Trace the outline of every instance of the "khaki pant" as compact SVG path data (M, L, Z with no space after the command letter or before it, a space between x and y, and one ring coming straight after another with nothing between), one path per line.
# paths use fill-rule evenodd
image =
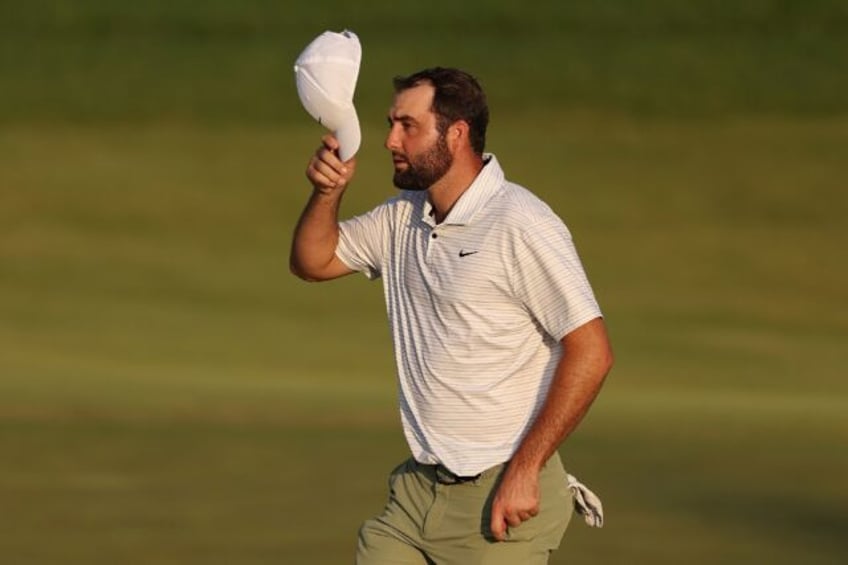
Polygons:
M505 542L494 541L490 531L490 512L492 500L504 468L500 465L486 471L475 481L456 484L441 484L435 466L419 464L411 458L396 468L389 477L389 499L381 515L365 522L360 530L356 560L357 565L545 565L552 551L558 548L572 513L573 504L564 469L558 455L554 454L540 474L541 505L539 514L515 528L510 528Z

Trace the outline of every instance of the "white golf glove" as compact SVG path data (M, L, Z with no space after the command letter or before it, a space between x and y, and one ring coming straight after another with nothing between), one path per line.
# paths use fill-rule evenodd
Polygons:
M603 509L601 501L598 496L581 483L572 474L567 474L567 484L573 495L574 505L575 511L583 516L585 521L589 526L601 528L603 525Z

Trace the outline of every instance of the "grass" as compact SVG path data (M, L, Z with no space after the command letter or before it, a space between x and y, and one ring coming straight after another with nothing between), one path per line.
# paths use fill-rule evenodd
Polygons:
M0 4L0 496L0 561L13 564L349 563L359 522L381 508L387 471L406 454L396 411L391 348L379 285L357 277L322 285L303 284L286 272L291 230L308 192L302 170L321 133L296 103L289 63L318 30L351 27L363 38L365 57L356 98L365 132L357 179L344 200L344 216L365 210L390 195L382 124L391 76L437 62L468 66L489 89L493 118L490 143L510 177L536 191L567 220L608 320L618 363L590 416L561 450L569 468L603 496L608 523L600 532L574 521L553 563L693 563L841 564L848 560L845 544L848 386L844 378L848 316L844 174L848 141L845 63L848 11L837 1L538 3L532 11L516 3L396 2L390 12L375 3L145 2L35 0Z
M357 277L324 285L301 284L285 272L290 231L306 193L300 165L316 140L317 127L7 127L0 136L4 180L0 272L0 412L2 431L0 550L13 563L230 563L333 563L348 560L358 524L382 504L385 473L405 452L395 412L390 347L378 285ZM683 551L699 562L837 563L844 557L839 524L847 501L843 490L846 392L842 371L846 330L845 271L837 258L845 242L839 154L848 134L844 121L763 120L684 123L542 115L495 121L491 144L514 179L534 188L568 220L605 309L618 354L618 365L588 421L562 450L570 467L605 496L609 525L599 532L575 523L557 560L676 563ZM378 130L367 130L358 179L345 203L345 214L363 210L390 194ZM557 144L526 145L542 123L559 132Z
M445 62L473 70L488 88L493 108L504 115L530 108L553 107L644 116L701 117L756 114L830 117L844 112L848 83L843 68L848 49L848 12L838 0L737 2L706 0L681 3L664 0L589 2L535 2L532 10L516 2L458 3L447 0L395 2L388 11L380 3L304 2L155 0L134 7L105 0L39 0L0 4L0 123L159 121L289 124L304 117L296 100L291 67L298 53L320 30L350 28L360 34L365 52L356 104L369 115L385 111L390 76Z

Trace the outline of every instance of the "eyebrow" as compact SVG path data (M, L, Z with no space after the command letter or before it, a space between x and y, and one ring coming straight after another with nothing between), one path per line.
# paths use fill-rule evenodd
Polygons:
M417 124L418 122L412 116L404 114L393 117L390 113L387 117L388 124L392 124L395 122L401 122L405 124Z

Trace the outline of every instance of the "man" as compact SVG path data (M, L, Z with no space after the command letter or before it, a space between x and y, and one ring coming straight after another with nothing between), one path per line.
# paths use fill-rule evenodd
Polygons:
M306 280L322 281L361 271L371 278L382 277L396 358L402 425L413 456L391 473L389 499L382 514L361 526L357 555L357 564L522 565L547 563L550 553L558 547L571 513L571 496L557 448L585 415L613 362L603 320L565 225L546 205L525 189L506 180L495 155L483 153L489 114L485 96L476 79L459 69L433 68L395 79L395 98L388 116L389 132L384 146L391 152L399 195L363 215L338 223L339 202L355 171L355 159L342 163L337 156L338 142L329 134L310 161L306 173L314 189L295 231L290 263L292 272Z

